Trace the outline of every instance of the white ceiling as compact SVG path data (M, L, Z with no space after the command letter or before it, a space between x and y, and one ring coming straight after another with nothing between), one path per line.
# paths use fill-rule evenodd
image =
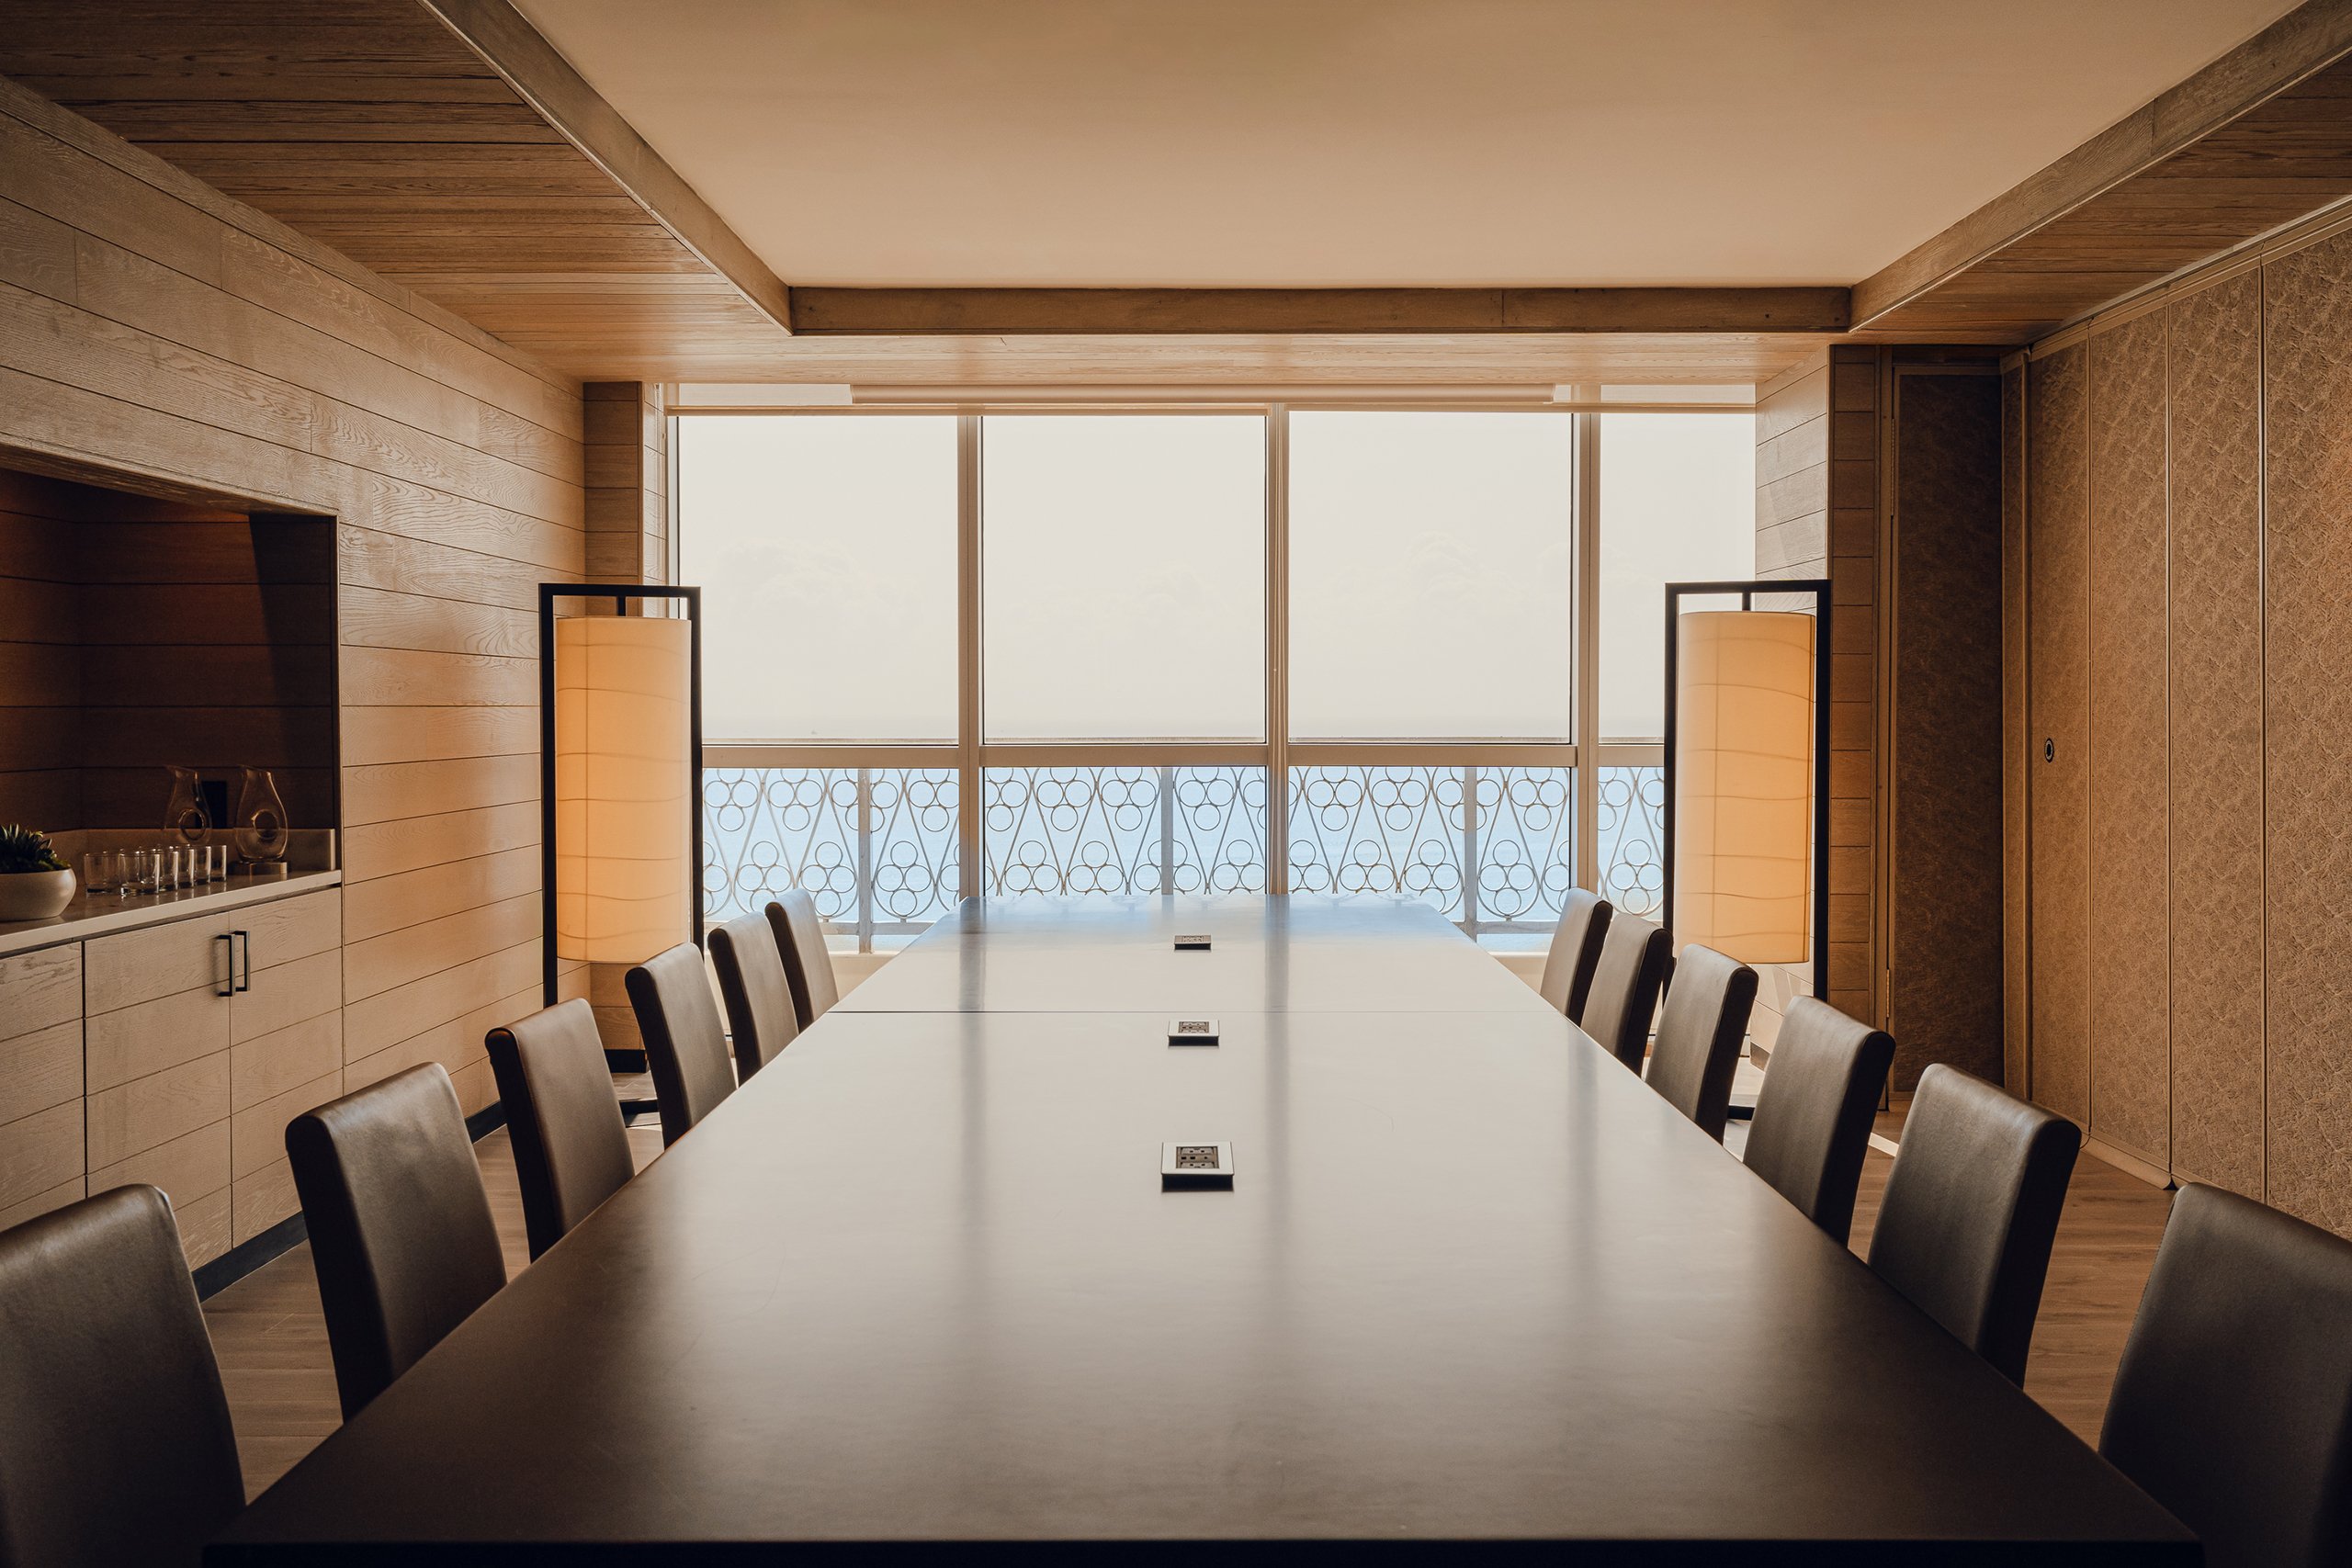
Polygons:
M523 12L788 283L862 285L1271 286L1850 283L1865 276L2260 29L2294 0L517 0Z

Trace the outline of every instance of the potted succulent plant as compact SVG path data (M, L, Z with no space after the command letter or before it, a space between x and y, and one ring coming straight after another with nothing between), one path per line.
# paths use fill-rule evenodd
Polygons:
M56 854L45 834L18 825L0 827L0 922L50 919L62 913L75 893L76 878Z

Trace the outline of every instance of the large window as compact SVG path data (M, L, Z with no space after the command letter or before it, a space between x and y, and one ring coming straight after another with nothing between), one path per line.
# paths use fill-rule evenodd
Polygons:
M1658 741L1664 734L1664 586L1666 582L1746 580L1755 576L1754 423L1750 414L1632 412L1600 416L1600 735L1605 740Z
M1636 911L1656 908L1663 582L1753 575L1752 419L1747 414L1270 409L1197 412L685 413L675 419L681 575L705 588L707 909L723 919L794 886L811 891L839 940L886 943L920 931L962 897L1283 890L1385 894L1425 900L1485 941L1540 942L1570 887L1591 886Z
M982 422L985 724L989 739L1261 739L1265 734L1264 626L1265 497L1263 419L1254 415L994 415Z
M690 418L678 421L680 580L704 588L704 697L706 735L748 740L954 740L956 730L956 427L953 415Z
M1525 739L1565 741L1572 738L1574 427L1571 418L1542 413L1297 412L1290 416L1291 733L1299 738Z

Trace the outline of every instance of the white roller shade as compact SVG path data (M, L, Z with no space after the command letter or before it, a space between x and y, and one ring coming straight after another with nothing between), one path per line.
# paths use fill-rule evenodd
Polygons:
M1798 963L1811 957L1815 617L1782 612L1729 611L1685 613L1678 625L1673 928L1677 944L1701 943L1745 963Z
M555 795L558 953L565 959L634 964L690 938L693 783L690 717L691 624L684 619L583 616L556 621Z

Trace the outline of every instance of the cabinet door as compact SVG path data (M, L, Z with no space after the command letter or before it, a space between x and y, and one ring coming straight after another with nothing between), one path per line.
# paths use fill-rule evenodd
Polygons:
M85 1195L83 1131L82 947L67 943L0 959L0 1229L22 1222Z
M92 1191L130 1182L153 1182L170 1197L191 1266L208 1261L231 1246L230 1086L232 913L223 912L98 938L84 943L85 1061L85 1134Z
M288 1120L342 1093L342 970L340 889L328 889L238 911L233 921L239 966L238 986L231 999L232 1244L242 1244L293 1214L299 1207L284 1152L284 1130Z

